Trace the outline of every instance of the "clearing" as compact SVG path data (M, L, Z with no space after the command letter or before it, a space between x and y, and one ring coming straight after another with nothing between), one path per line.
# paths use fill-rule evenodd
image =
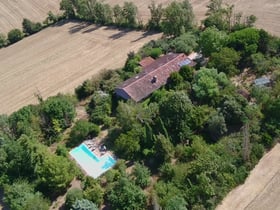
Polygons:
M115 69L123 66L127 57L127 53L131 51L136 51L146 43L151 40L160 38L161 34L152 34L140 31L120 30L110 27L100 27L79 22L60 22L59 25L47 28L15 44L0 50L0 114L5 113L9 114L26 105L38 102L34 94L39 93L44 98L56 94L60 92L64 93L73 92L74 88L81 84L85 80L100 72L105 69Z
M59 13L59 6L60 0L1 0L0 3L0 33L2 33L6 34L12 29L17 28L21 29L22 28L22 24L23 18L27 18L33 21L40 22L42 22L47 17L47 13L51 11L55 14Z
M264 155L264 156L250 173L244 184L239 186L230 192L225 198L222 203L218 206L216 210L255 210L273 210L280 209L279 194L280 196L280 144L278 143L271 151Z

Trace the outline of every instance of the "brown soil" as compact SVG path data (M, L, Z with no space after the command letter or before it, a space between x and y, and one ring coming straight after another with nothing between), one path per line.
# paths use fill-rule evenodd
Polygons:
M217 208L217 210L256 210L273 210L280 209L279 194L280 196L280 144L277 144L273 149L264 156L251 172L249 176L246 180L244 184L239 186L230 192L222 202Z
M158 34L150 34L140 31L123 31L107 27L99 27L95 25L90 25L78 22L69 22L67 23L47 28L42 31L6 48L0 49L0 113L10 113L22 107L31 103L37 103L37 98L33 95L38 92L44 99L59 92L68 93L72 93L75 87L79 85L85 80L101 72L105 69L115 69L123 66L129 51L136 51L145 43L153 39L157 39L162 35Z

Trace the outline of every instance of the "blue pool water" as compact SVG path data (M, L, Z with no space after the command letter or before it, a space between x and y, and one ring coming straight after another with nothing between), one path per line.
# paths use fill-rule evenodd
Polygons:
M114 158L109 155L105 155L99 158L84 144L82 144L78 147L77 147L70 151L70 155L74 158L81 167L88 175L93 177L96 178L111 168L115 165L116 161Z

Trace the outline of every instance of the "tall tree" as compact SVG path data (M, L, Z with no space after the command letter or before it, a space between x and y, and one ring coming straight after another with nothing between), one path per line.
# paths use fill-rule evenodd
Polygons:
M180 3L175 1L170 4L166 7L164 11L162 25L162 29L165 35L170 36L178 36L193 26L194 16L193 12L192 7L188 0L184 0L184 1Z
M161 22L164 11L163 7L162 9L162 4L156 5L155 1L153 0L152 0L151 4L147 7L149 8L151 17L150 18L148 22L148 28L151 29L159 30L161 27Z

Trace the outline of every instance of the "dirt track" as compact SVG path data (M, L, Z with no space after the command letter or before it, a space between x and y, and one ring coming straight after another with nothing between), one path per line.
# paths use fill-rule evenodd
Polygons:
M42 22L47 16L47 12L52 11L56 15L59 11L59 4L60 0L1 0L0 3L0 33L2 33L7 34L11 29L16 28L21 28L22 26L22 22L23 18L27 18L33 21L38 21Z
M265 155L251 172L249 177L246 180L244 184L239 186L235 189L231 191L223 201L220 206L217 207L217 210L280 210L279 194L280 196L280 144L277 144L272 150Z
M106 27L96 27L94 24L89 26L85 24L71 22L60 26L50 27L13 45L0 50L0 113L10 113L25 105L37 102L33 94L39 91L44 98L48 96L56 94L59 92L73 92L74 88L93 75L105 69L114 69L123 66L129 51L137 51L142 45L150 40L159 38L160 34L149 35L139 31L122 31Z

